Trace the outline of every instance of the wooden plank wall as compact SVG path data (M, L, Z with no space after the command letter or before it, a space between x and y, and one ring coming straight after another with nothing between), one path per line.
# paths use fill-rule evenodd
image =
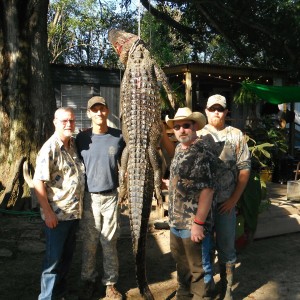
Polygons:
M120 128L119 111L119 103L121 74L120 70L110 70L99 67L85 67L58 65L51 65L53 83L55 88L55 94L57 107L66 106L71 106L75 110L76 122L76 133L87 128L91 125L86 113L87 108L86 107L88 99L95 95L99 95L105 98L108 104L110 110L110 114L108 120L108 125L115 128Z
M109 116L108 125L115 128L120 128L120 88L118 87L111 87L101 86L100 89L100 95L106 99L110 112Z

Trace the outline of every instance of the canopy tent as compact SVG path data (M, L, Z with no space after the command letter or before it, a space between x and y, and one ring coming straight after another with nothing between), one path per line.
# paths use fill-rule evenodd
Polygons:
M274 104L291 103L300 102L300 87L296 86L271 86L259 84L246 83L242 83L242 86L246 89L254 93L260 98L270 103Z

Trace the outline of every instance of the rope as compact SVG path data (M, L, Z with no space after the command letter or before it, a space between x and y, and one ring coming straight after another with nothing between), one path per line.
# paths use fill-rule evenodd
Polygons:
M151 44L152 38L152 28L150 25L149 34L149 42L150 48L151 50L152 42ZM151 15L151 10L150 12L151 8L151 0L149 0L149 5L148 9L150 18L152 18Z
M140 40L141 30L141 5L140 0L139 0L138 5L138 36ZM152 33L152 28L153 27L149 26L149 46L151 50ZM151 0L149 0L149 4L148 11L149 11L150 17L151 19L151 12L150 14L151 8Z
M138 5L138 36L140 40L141 23L141 5L140 0L139 0Z

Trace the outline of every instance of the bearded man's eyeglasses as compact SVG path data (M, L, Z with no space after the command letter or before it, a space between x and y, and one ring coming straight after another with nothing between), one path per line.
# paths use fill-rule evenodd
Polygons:
M181 126L183 129L188 129L193 125L190 123L185 123L180 125L178 124L173 126L173 129L176 131L180 130Z
M224 112L226 108L225 108L221 106L215 106L217 107L212 106L214 107L210 107L206 109L210 112L214 112L216 111L220 112Z

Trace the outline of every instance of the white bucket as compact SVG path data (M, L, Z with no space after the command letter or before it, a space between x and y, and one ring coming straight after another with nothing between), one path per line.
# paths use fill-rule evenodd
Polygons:
M300 180L296 180L298 181L287 181L287 200L289 201L300 202Z

